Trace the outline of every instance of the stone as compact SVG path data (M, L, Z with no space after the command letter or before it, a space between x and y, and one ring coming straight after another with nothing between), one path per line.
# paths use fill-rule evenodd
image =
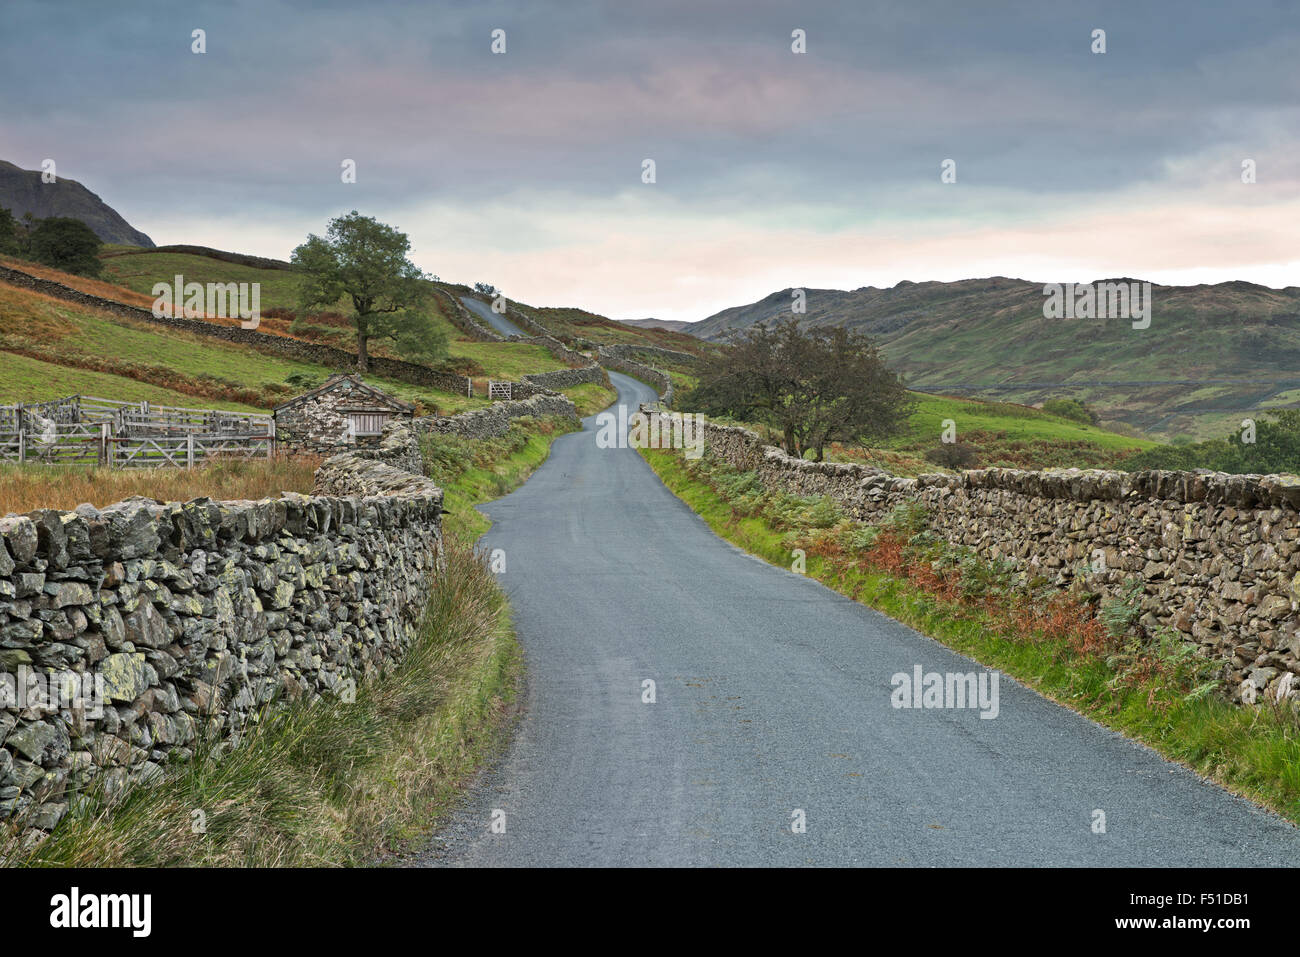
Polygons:
M51 831L68 812L68 804L60 802L50 802L41 805L35 809L32 818L32 826L41 830Z
M143 653L119 653L108 655L100 665L99 672L104 678L105 697L108 701L134 702L149 686L150 682L149 670Z
M44 586L44 592L49 595L52 607L59 608L75 605L88 605L94 601L94 596L89 586L80 582L47 582Z
M145 603L124 618L125 638L135 645L151 648L162 648L172 641L172 631L163 615L150 603Z
M58 740L58 733L52 724L42 721L17 727L9 733L5 743L7 747L26 757L34 763L40 763L47 750L55 747Z
M36 556L39 540L35 523L30 518L14 515L0 516L0 536L4 541L13 560L20 566L27 566Z

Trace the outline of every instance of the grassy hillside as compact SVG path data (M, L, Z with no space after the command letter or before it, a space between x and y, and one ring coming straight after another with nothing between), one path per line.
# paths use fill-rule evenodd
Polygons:
M182 275L187 282L259 282L264 331L327 343L342 348L355 349L355 337L340 314L305 319L305 323L291 328L292 314L297 312L298 279L295 273L282 268L237 263L212 255L166 249L152 250L123 246L106 246L102 255L104 284L112 284L130 297L131 304L148 306L152 302L151 291L156 282L172 282L175 275ZM621 343L652 346L700 354L716 351L717 347L694 336L661 329L640 329L573 307L540 307L513 301L510 306L532 316L566 342L581 338L600 344ZM480 363L484 376L498 379L517 378L520 370L534 372L563 367L559 362L546 366L535 347L475 343L465 340L444 314L445 305L442 299L431 296L430 307L439 325L453 341L452 358L465 357ZM474 294L469 287L442 282L442 289L454 296ZM493 359L512 352L524 361L513 366ZM341 300L334 309L345 314L348 304ZM375 343L376 354L383 354L383 343ZM85 289L104 296L102 289ZM123 298L121 292L110 297Z
M716 346L705 342L695 336L662 328L643 328L619 322L576 308L530 308L544 324L563 337L581 338L603 345L619 344L642 345L700 354L708 354L716 351Z
M346 301L337 304L338 313L306 317L296 327L291 320L297 312L299 279L292 271L233 263L213 256L164 250L156 251L111 246L105 257L103 277L134 293L148 293L156 282L170 282L176 274L198 283L256 282L261 284L262 331L323 343L355 351L355 334L344 316L348 308ZM542 346L505 343L484 343L467 339L445 316L443 300L431 294L427 307L433 314L436 326L447 335L450 343L448 367L477 379L517 380L524 374L558 370L566 366ZM371 351L377 355L393 355L382 341L371 342Z
M35 360L0 349L0 405L47 400L75 394L89 395L129 402L147 401L159 405L187 407L201 406L249 412L265 409L236 401L199 399L192 395L115 375Z
M147 399L161 403L194 406L272 408L303 389L286 381L292 374L322 382L334 369L255 351L249 348L114 315L0 283L0 402L31 401L77 392L124 400ZM423 387L372 377L376 385L428 409L462 408L475 401Z
M1151 327L1139 330L1123 319L1044 319L1042 285L1000 277L951 283L902 283L890 289L808 290L807 322L813 325L844 324L877 338L892 365L906 375L909 385L928 392L970 394L1031 404L1054 398L1078 398L1096 409L1107 423L1120 423L1157 437L1221 435L1250 411L1300 402L1300 287L1278 290L1243 282L1185 287L1153 286ZM790 316L790 290L783 290L753 304L726 310L694 326L693 333L718 337L728 329Z
M103 261L102 279L147 296L152 300L151 290L156 282L172 282L175 275L183 275L187 282L260 282L261 309L296 307L298 280L293 272L281 269L259 268L227 262L208 256L116 246L108 246L101 257Z
M0 403L35 401L76 393L128 401L148 400L157 404L241 409L268 409L303 390L302 382L320 382L336 369L164 327L145 320L130 319L0 283ZM480 378L517 379L520 375L563 368L562 364L541 346L452 341L453 358ZM424 412L454 412L487 404L486 399L466 397L371 375L369 381L399 397L416 404ZM592 396L579 396L589 404Z
M162 404L265 410L304 390L303 382L320 382L335 369L163 327L144 319L134 320L0 283L0 403L39 400L77 392L128 401L146 400ZM7 265L92 294L142 308L150 307L152 284L182 274L187 282L261 282L263 311L292 307L297 297L297 278L285 270L230 262L205 254L106 246L105 277L126 285L80 278L22 261L2 260ZM440 300L431 296L430 307L449 339L448 369L472 377L481 388L487 379L516 380L527 374L559 370L566 366L542 346L516 343L484 343L465 339L440 311ZM307 328L293 327L291 314L264 316L260 331L355 349L355 337L342 315L311 317ZM427 411L454 412L487 404L485 400L371 376L373 383ZM589 406L605 396L575 393L574 400ZM371 350L386 355L382 345Z

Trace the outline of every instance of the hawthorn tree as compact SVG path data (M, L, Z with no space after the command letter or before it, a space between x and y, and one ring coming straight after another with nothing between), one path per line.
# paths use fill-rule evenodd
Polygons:
M102 263L97 256L103 243L85 223L77 219L61 217L52 217L34 222L27 220L30 228L25 241L26 256L37 262L65 272L94 277L100 274Z
M351 301L353 312L351 318L357 333L357 370L364 372L369 370L369 342L376 338L390 340L403 358L430 361L446 356L447 336L434 324L428 302L429 293L424 273L406 257L411 246L407 236L393 227L354 211L330 220L325 238L310 233L307 241L293 251L292 262L304 275L299 304L304 311L318 306L332 306L345 296Z
M874 343L866 336L841 327L804 329L796 319L772 326L756 325L733 337L731 347L704 367L697 387L684 401L702 412L761 422L781 434L782 445L789 454L821 461L827 444L837 441L865 444L899 432L914 407L900 378L888 368Z

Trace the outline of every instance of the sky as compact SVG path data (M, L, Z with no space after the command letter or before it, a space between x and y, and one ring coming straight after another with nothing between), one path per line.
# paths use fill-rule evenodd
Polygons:
M1053 283L1128 276L1177 285L1243 279L1277 287L1300 284L1300 2L935 2L484 0L458 3L312 0L126 1L0 0L0 158L32 170L54 158L59 175L80 181L159 244L189 243L283 258L332 217L356 208L408 233L415 263L448 281L486 282L531 305L578 306L612 317L696 320L788 287L848 288L999 275ZM356 182L343 182L343 161L356 162ZM804 31L806 52L794 53L793 31ZM1242 182L1244 161L1254 161L1255 183ZM941 182L945 161L952 160L956 182ZM1105 30L1105 53L1095 52L1094 30ZM644 161L654 160L654 183L643 182ZM492 52L495 30L504 31L504 52ZM200 28L207 52L192 52Z

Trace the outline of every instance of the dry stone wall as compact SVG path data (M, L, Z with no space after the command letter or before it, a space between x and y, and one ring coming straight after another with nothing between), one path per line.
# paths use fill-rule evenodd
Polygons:
M97 778L110 793L160 776L166 763L189 757L201 733L236 739L249 715L276 699L292 700L345 692L353 683L397 661L416 635L441 559L442 491L423 474L417 437L408 423L393 422L377 447L346 452L323 463L314 493L257 501L216 502L205 499L167 505L135 498L101 510L84 505L72 513L46 510L0 518L0 680L0 820L22 813L25 825L49 829L64 815L72 790ZM69 675L83 692L58 703L33 694L42 675L52 672Z
M535 390L528 395L546 391L557 391L584 384L595 384L608 385L607 375L601 366L592 363L580 368L565 369L542 373L527 374L522 377L522 384L528 389Z
M932 531L989 559L1010 561L1023 570L1036 570L1065 586L1080 578L1090 589L1114 597L1133 579L1142 583L1142 624L1149 630L1171 628L1207 658L1225 663L1223 676L1233 695L1296 699L1300 692L1300 512L1300 478L1288 475L1234 475L1204 472L1069 470L1031 471L992 469L904 478L862 465L798 461L744 429L707 425L704 450L740 469L757 471L766 487L802 496L828 496L861 522L878 523L900 505L922 503Z
M417 431L460 435L468 438L481 439L499 436L507 432L513 419L525 417L560 416L577 418L576 406L568 397L550 392L544 392L524 400L510 400L497 402L487 407L471 411L452 417L427 417L416 419L413 424Z
M607 355L620 358L635 358L639 355L646 355L663 359L669 362L675 362L689 364L697 364L703 361L701 357L695 354L656 346L626 343L608 345L601 347L603 352Z

